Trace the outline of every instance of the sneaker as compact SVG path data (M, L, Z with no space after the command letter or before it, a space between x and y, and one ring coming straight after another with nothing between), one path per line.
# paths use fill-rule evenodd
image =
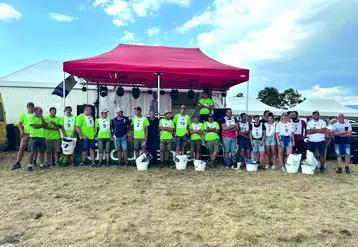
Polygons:
M52 163L52 166L56 166L56 163Z
M276 165L272 165L271 168L273 170L277 169L276 168Z
M51 165L49 164L43 166L46 168L50 168Z
M108 167L110 166L110 162L108 160L108 163L107 161L105 165Z
M349 166L345 166L345 172L348 174L350 174L350 167Z
M210 168L214 168L214 163L211 159L207 164L207 167Z
M29 165L28 167L28 171L31 172L33 171L33 169L32 165Z
M268 170L269 169L269 165L266 165L265 168L265 170Z
M35 166L38 166L37 162L35 161L34 160L32 164Z
M340 174L341 172L342 174L342 167L338 167L336 171L336 173Z
M55 166L60 166L61 168L62 164L60 163L55 163Z
M11 170L14 170L22 168L21 167L21 166L20 162L17 162L16 164L12 166Z
M45 169L45 166L42 164L39 165L40 169Z
M130 165L128 161L127 161L123 163L125 167L129 167Z
M282 166L281 169L283 172L286 172L285 166Z
M162 160L159 166L159 168L164 168L165 166L165 162L163 161Z
M324 173L325 169L323 165L321 165L319 169L320 173Z
M91 166L92 167L96 167L97 166L96 163L92 163Z
M86 163L82 162L78 165L81 166L85 166L85 164Z

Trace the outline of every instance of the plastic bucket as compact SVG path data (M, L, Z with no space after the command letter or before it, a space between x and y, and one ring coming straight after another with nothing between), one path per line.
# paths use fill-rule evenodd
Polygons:
M258 164L246 164L246 170L249 172L253 172L258 170Z
M196 171L204 171L206 167L206 162L199 160L194 160L194 167Z
M148 167L149 161L143 161L145 162L140 161L136 161L137 170L140 171L148 170Z
M62 141L61 145L63 154L66 155L72 155L75 149L76 145L76 143L77 139L75 138L63 138Z
M299 165L294 164L290 165L291 164L286 164L285 166L287 174L288 173L297 173L299 168Z
M177 170L184 170L188 167L187 166L188 159L186 155L180 155L182 156L178 156L174 157L174 160L176 167Z
M302 165L304 166L301 166L302 173L305 174L313 175L315 170L315 167L317 166Z

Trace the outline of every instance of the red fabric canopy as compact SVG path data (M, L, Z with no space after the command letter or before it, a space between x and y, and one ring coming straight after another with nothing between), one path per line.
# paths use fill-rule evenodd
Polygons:
M230 87L249 80L249 70L230 66L221 63L208 57L199 48L181 48L157 46L149 46L121 44L112 50L104 54L88 58L64 62L63 69L66 72L85 79L92 83L109 84L135 85L149 87L156 87L157 83L157 73L161 73L161 88L191 88L198 89L206 87L214 90L225 91Z

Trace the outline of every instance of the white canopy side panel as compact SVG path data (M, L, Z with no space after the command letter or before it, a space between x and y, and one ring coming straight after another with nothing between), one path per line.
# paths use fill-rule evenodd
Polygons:
M281 115L284 110L283 110L269 106L265 104L264 104L255 98L249 98L248 111L249 109L248 114L251 115L258 115L262 116L264 111L268 110L274 114L275 115ZM246 112L246 98L244 97L227 97L227 107L232 109L234 115L239 115Z

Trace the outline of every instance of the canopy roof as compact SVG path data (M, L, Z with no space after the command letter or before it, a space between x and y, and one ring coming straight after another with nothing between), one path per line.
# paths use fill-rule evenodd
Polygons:
M280 115L284 110L269 106L259 101L258 99L254 98L249 98L248 105L248 114L251 115L258 115L262 116L264 111L268 110L274 114L275 115ZM246 97L227 97L227 107L232 109L232 111L234 115L238 115L242 113L246 113Z
M66 72L86 79L90 82L98 82L102 84L121 84L153 87L157 85L157 73L161 73L161 88L211 88L218 91L224 91L233 86L249 80L249 69L238 68L223 64L207 56L199 48L181 48L158 46L149 46L121 44L112 50L106 53L96 56L88 58L64 62L63 69Z
M343 105L332 99L307 99L300 104L288 110L289 111L296 111L298 112L300 116L311 116L313 111L317 110L319 111L321 116L329 117L334 116L336 116L341 113L348 117L358 117L358 111L347 107Z

